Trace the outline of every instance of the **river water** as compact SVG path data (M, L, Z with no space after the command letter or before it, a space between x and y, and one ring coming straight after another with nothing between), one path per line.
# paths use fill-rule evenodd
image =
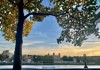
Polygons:
M75 68L84 68L84 65L22 65L22 68L29 68L42 69L69 69L72 68L70 69ZM0 65L0 69L6 69L4 68L8 69L12 69L13 66L11 65ZM88 65L88 68L100 68L100 65Z

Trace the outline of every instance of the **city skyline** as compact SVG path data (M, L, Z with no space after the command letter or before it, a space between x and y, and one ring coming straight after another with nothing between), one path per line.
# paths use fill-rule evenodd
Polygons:
M98 56L87 56L88 55L84 53L83 55L79 56L75 55L77 56L71 56L65 55L61 56L62 54L61 53L57 53L53 52L53 53L50 54L50 53L40 55L38 54L22 54L22 56L54 56L65 57L63 56L70 57L84 57L85 54L88 58L89 57L100 57L100 55ZM0 54L0 55L4 54L3 55L13 56L15 54L13 53L12 53L8 50L3 50Z

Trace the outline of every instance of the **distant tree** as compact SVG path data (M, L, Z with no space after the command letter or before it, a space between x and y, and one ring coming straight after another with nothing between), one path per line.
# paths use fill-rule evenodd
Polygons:
M45 63L49 64L54 63L54 60L52 56L43 56L42 59L43 63Z
M9 58L9 56L8 55L0 54L0 60L2 60L2 61Z
M62 59L64 61L73 61L73 57L71 57L63 56Z
M37 63L38 62L42 61L42 58L43 56L34 55L33 57L33 61Z
M13 58L9 58L9 61L12 62L13 60Z
M63 56L62 59L63 61L67 61L67 56Z
M13 70L21 70L21 66L22 50L23 36L27 36L32 28L33 22L38 21L43 21L44 18L49 15L55 16L57 19L59 24L63 29L63 30L60 37L57 40L58 43L60 43L65 40L67 41L65 42L71 42L76 46L81 46L82 42L87 39L86 37L92 34L96 34L94 35L99 36L98 32L98 28L96 28L96 23L95 25L94 21L96 6L96 0L50 0L51 4L52 2L54 7L47 7L41 4L42 2L42 0L0 0L0 29L3 33L3 37L4 36L6 40L10 40L14 41L14 39L16 43L15 45L14 62ZM25 10L28 13L26 14L25 15ZM27 17L30 17L30 19L27 19Z

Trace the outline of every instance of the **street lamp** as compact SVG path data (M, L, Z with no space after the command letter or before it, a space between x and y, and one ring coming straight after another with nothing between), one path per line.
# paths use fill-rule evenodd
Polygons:
M88 68L86 61L86 54L83 55L84 59L84 66L85 64L84 68Z

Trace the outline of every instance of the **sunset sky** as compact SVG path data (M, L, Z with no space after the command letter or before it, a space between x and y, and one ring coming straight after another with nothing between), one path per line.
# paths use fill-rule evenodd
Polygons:
M23 54L28 54L35 55L33 54L41 55L45 55L49 53L52 55L54 51L58 56L58 53L60 53L62 57L63 55L70 56L83 56L84 53L88 55L86 56L99 56L100 54L100 39L96 39L98 38L93 35L89 36L88 39L89 40L84 41L81 47L75 46L73 46L73 44L63 42L62 44L57 44L57 43L56 39L59 38L60 34L62 29L59 26L55 17L53 16L47 16L44 20L43 22L37 22L34 24L32 29L31 32L28 37L24 37L23 50ZM1 54L3 50L8 50L12 53L14 52L14 48L15 46L13 42L12 44L10 40L9 42L7 41L6 41L2 35L1 31L0 34L0 52ZM98 24L97 27L100 27L100 24ZM46 1L45 2L46 4Z
M51 16L49 16L45 18L43 22L36 22L33 26L32 30L28 37L24 37L23 50L23 54L30 54L45 55L49 53L52 54L54 51L56 54L61 53L61 56L65 55L70 56L83 56L84 53L88 55L89 56L95 56L100 55L100 40L98 39L93 35L92 35L87 38L90 38L86 41L84 41L82 46L81 47L75 46L74 46L71 44L67 43L57 44L57 43L56 39L60 36L61 30L61 29L58 24L55 17ZM0 52L1 54L3 50L10 50L11 53L13 53L14 49L14 44L5 40L2 35L2 33L0 33ZM100 25L98 25L99 26L100 28Z

